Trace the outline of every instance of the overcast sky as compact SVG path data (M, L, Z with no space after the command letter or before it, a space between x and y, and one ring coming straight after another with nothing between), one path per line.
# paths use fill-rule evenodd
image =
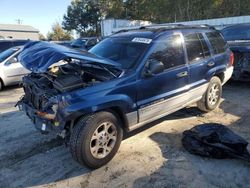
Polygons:
M22 24L29 25L30 25L38 29L39 29L42 34L47 35L47 32L51 29L51 25L57 21L61 22L63 18L63 16L66 12L68 4L69 6L71 1L72 0L0 0L0 23L12 24L16 24L18 19L22 20Z

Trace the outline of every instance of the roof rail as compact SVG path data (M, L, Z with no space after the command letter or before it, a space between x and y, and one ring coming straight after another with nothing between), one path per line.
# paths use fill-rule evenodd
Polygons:
M125 32L126 32L134 29L123 29L121 30L120 30L116 32L112 33L115 34Z
M160 32L165 30L176 29L187 29L204 28L216 30L215 27L212 26L207 24L200 24L192 25L176 24L152 24L152 25L137 27L119 30L119 31L112 33L115 34L116 34L124 32L136 30L155 29L155 32Z
M155 25L143 26L139 28L141 29L154 28L159 29L157 28L161 29L160 28L170 29L181 28L179 29L186 28L202 28L215 29L214 27L206 24L200 24L192 25L176 24L153 24Z

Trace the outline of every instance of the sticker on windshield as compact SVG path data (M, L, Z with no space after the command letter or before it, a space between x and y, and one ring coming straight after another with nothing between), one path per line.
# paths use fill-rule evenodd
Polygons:
M153 39L143 38L134 38L132 41L132 42L136 42L141 43L150 44L152 40Z

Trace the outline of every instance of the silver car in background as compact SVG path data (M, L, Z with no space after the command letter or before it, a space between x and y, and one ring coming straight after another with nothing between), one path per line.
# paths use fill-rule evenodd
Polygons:
M0 89L1 91L4 86L14 85L19 83L22 81L22 77L27 74L29 73L29 71L23 67L17 59L17 57L21 51L23 47L24 46L16 46L18 47L13 47L0 53Z

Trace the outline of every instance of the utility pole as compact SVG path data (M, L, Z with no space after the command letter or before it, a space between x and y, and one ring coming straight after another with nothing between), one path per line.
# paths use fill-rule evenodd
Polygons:
M16 19L18 25L19 23L19 25L23 23L21 22L24 21L20 19Z
M125 8L126 15L126 19L128 19L128 14L127 5L127 1L129 0L123 0L123 4Z

